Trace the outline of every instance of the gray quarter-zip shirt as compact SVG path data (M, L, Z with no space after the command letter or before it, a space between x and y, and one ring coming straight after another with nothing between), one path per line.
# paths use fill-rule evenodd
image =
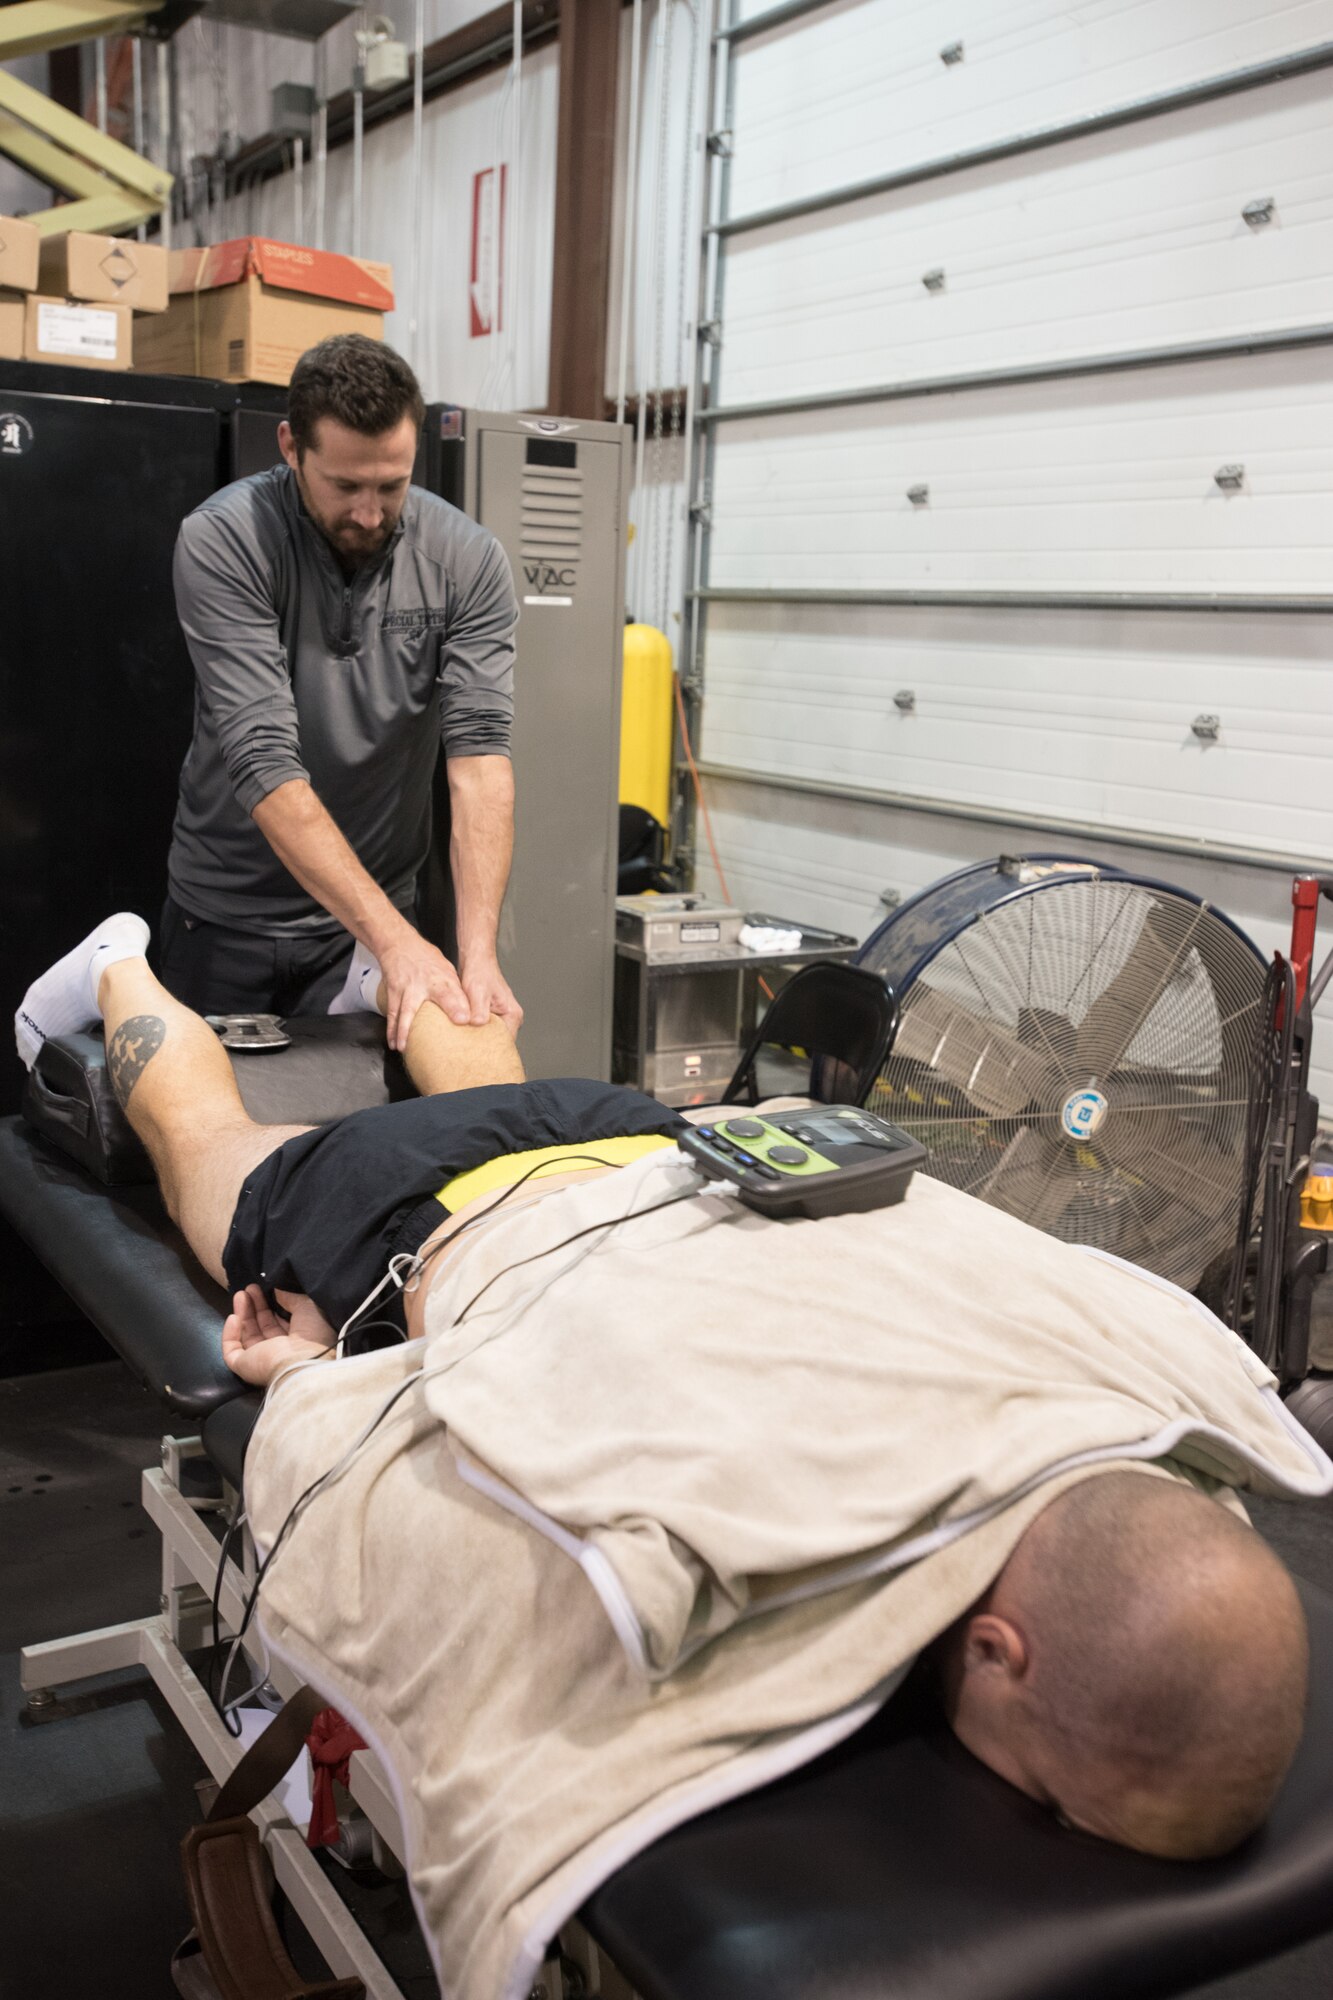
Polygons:
M177 541L174 570L177 610L197 675L194 730L183 768L169 860L171 894L193 916L267 936L336 932L339 924L287 873L250 816L257 803L282 783L307 778L369 873L399 908L407 907L431 841L431 783L441 744L447 757L510 753L516 600L508 558L492 534L437 496L411 487L398 525L381 555L349 578L302 505L294 473L284 465L221 489L184 521Z

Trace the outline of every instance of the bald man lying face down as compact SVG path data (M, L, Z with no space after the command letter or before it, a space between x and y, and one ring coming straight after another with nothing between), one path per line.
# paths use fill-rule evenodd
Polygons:
M1185 1859L1223 1855L1263 1823L1301 1737L1309 1659L1304 1615L1290 1576L1260 1538L1226 1509L1183 1482L1119 1470L1088 1478L1052 1501L1025 1532L994 1584L935 1645L944 1708L960 1741L996 1773L1079 1829L1152 1855ZM458 1026L427 1001L412 1022L405 1058L421 1099L364 1112L324 1128L256 1126L243 1108L229 1061L210 1028L162 989L143 958L148 929L136 918L112 918L30 988L15 1020L20 1056L30 1067L44 1038L102 1014L114 1089L153 1160L166 1204L202 1264L233 1293L223 1353L241 1379L265 1387L289 1364L333 1356L337 1326L397 1253L429 1257L405 1316L409 1338L423 1332L426 1298L448 1264L452 1237L495 1199L493 1186L437 1223L439 1179L540 1148L548 1158L510 1200L514 1208L610 1168L579 1163L579 1146L670 1144L682 1120L640 1093L584 1083L526 1084L511 1035L497 1016L485 1027ZM383 1005L377 970L359 953L349 977L352 1003ZM302 1258L321 1276L301 1290Z

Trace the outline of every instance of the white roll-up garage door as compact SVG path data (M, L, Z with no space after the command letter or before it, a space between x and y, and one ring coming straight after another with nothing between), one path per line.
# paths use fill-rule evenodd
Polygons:
M792 0L776 10L743 7L719 41L710 301L713 326L699 472L693 684L699 689L701 761L732 896L749 906L867 934L893 900L967 860L1025 845L1091 853L1177 881L1227 908L1266 949L1286 943L1290 874L1300 865L1333 874L1333 393L1333 0L1210 0L1205 4L964 0Z

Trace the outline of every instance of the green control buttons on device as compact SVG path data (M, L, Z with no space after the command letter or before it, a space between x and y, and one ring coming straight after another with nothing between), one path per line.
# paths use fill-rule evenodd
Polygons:
M916 1169L926 1161L926 1150L899 1128L858 1107L814 1105L799 1111L785 1111L771 1118L743 1113L687 1129L678 1142L707 1178L733 1181L746 1204L767 1215L817 1217L891 1205L901 1200Z

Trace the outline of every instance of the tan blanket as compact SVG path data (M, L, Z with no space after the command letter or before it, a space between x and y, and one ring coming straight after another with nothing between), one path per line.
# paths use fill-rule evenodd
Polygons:
M1225 1480L1296 1492L1326 1492L1331 1469L1273 1394L1273 1378L1248 1349L1190 1297L1135 1269L1061 1243L922 1174L899 1207L811 1222L762 1219L726 1191L658 1207L695 1184L692 1169L675 1150L537 1206L482 1246L430 1297L426 1393L470 1481L551 1533L583 1564L632 1660L661 1673L752 1612L917 1560L1053 1473L1109 1455L1176 1459ZM645 1212L588 1236L594 1222Z
M1013 1498L1015 1463L1062 1463L1088 1393L1118 1409L1121 1433L1157 1436L1165 1408L1189 1407L1211 1463L1290 1455L1266 1483L1333 1482L1333 1466L1302 1449L1261 1387L1264 1372L1204 1324L1206 1392L1191 1384L1174 1338L1196 1314L1137 1278L1063 1253L1053 1299L1028 1299L1017 1318L1038 1321L1034 1347L1008 1351L1012 1324L990 1311L1011 1270L979 1296L994 1244L967 1238L993 1211L921 1222L950 1248L931 1280L881 1271L875 1299L847 1274L839 1224L807 1226L824 1309L793 1314L752 1224L695 1227L710 1198L616 1232L630 1258L612 1279L599 1255L550 1283L573 1249L527 1267L530 1287L489 1324L469 1316L459 1330L492 1406L545 1451L545 1398L555 1397L575 1439L603 1425L602 1401L635 1407L646 1426L589 1455L593 1479L626 1478L633 1509L607 1509L604 1483L584 1510L594 1529L649 1547L649 1588L660 1547L686 1578L672 1629L697 1638L700 1600L726 1578L726 1629L667 1676L652 1678L631 1662L579 1560L586 1536L511 1511L526 1469L487 1433L485 1456L513 1474L504 1507L465 1484L433 1399L466 1377L458 1366L424 1384L415 1371L441 1362L438 1342L287 1376L266 1407L247 1458L247 1506L257 1540L270 1543L301 1492L338 1460L399 1384L408 1388L340 1478L309 1505L266 1578L259 1616L270 1645L354 1720L395 1778L414 1897L449 2000L523 2000L548 1937L606 1875L667 1828L812 1757L871 1714L915 1655L987 1587L1031 1518L1061 1489L1119 1460L1073 1465ZM534 1225L559 1242L586 1218L592 1187L552 1196L459 1261L455 1298L467 1301L494 1271L536 1248ZM887 1403L839 1329L872 1313L898 1359L900 1404ZM1130 1288L1122 1314L1146 1336L1123 1355L1082 1302L1094 1270ZM905 1568L878 1563L887 1531L918 1509L908 1539L964 1516L973 1524ZM651 1321L635 1301L655 1253L636 1236L670 1219L691 1224L661 1252L679 1310L667 1314L659 1281ZM727 1307L692 1258L738 1243L747 1285ZM706 1314L722 1386L692 1388L695 1346L672 1332ZM1046 1270L1046 1238L1011 1223L1011 1266ZM959 1463L959 1447L987 1411L1009 1440ZM721 1522L705 1518L714 1443L729 1464ZM589 1358L627 1327L646 1337L608 1373ZM687 1508L689 1534L677 1550L664 1513L637 1512L644 1498ZM844 1451L868 1395L882 1429ZM655 1344L669 1364L650 1393L635 1386ZM543 1332L550 1332L580 1388L553 1377ZM851 1521L866 1573L841 1581ZM602 1187L601 1201L634 1199L632 1169ZM929 1322L940 1331L926 1361L905 1334ZM1228 1447L1204 1431L1224 1404L1233 1436ZM757 1611L755 1599L775 1578L790 1599ZM800 1408L801 1422L776 1433L774 1410ZM791 1368L805 1397L777 1394ZM786 1504L786 1473L799 1485L800 1505ZM682 1480L681 1460L697 1460L701 1476ZM786 1588L814 1576L817 1595ZM825 1380L843 1385L836 1409Z

